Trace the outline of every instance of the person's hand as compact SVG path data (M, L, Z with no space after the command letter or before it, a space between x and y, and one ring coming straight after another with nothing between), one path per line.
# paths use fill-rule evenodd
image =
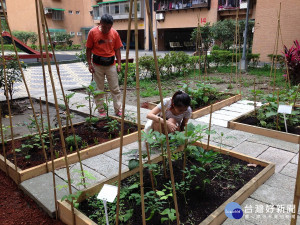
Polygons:
M168 132L176 132L174 131L178 130L178 125L177 127L174 123L167 121L167 124Z
M92 64L89 64L89 70L92 74L93 72L94 74L95 70Z
M118 74L121 70L121 64L118 64L117 69Z

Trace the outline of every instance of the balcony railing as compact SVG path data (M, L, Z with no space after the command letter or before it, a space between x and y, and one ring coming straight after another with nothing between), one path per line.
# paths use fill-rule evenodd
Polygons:
M100 20L101 16L105 14L110 14L115 19L113 20L128 19L129 11L129 1L125 0L116 0L118 1L102 2L98 3L98 4L93 6L93 19L96 20ZM145 1L138 1L137 4L137 16L140 20L144 18L144 7L143 2ZM134 15L131 16L134 17Z
M194 8L210 8L210 0L168 0L157 0L154 4L154 10L157 12L162 12L176 10L180 10Z
M219 0L219 5L218 10L220 11L225 10L229 10L246 9L247 7L247 0Z

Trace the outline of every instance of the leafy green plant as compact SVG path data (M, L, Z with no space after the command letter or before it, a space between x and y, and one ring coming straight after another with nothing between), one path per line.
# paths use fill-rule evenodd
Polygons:
M11 102L13 99L13 95L15 91L14 89L14 85L18 82L23 82L22 78L21 69L19 68L18 61L15 55L11 55L8 57L12 58L10 60L6 60L5 63L5 68L4 65L4 61L2 56L0 59L0 88L3 89L3 93ZM6 88L4 76L4 67L5 69L6 75L8 96L6 96ZM26 63L25 65L23 61L21 61L21 65L22 69L26 69Z
M222 94L221 93L217 91L217 89L210 85L201 83L202 82L196 82L196 88L192 88L190 87L186 84L183 85L183 90L188 94L189 94L192 100L191 102L191 106L193 110L198 108L202 106L207 106L205 105L213 104L213 102L220 98Z
M108 122L107 123L106 127L105 125L104 128L108 128L108 132L110 133L114 133L118 131L119 129L119 122L116 120L112 120Z
M67 146L72 147L76 147L75 142L75 138L76 140L76 141L78 145L79 146L82 141L82 138L80 136L76 135L75 136L75 137L72 135L68 136L66 139L65 137L65 141L67 145Z
M288 69L291 83L293 85L298 85L300 82L300 62L299 64L300 58L300 45L298 41L296 39L294 42L294 46L292 46L289 50L285 45L284 48L284 53L287 64Z

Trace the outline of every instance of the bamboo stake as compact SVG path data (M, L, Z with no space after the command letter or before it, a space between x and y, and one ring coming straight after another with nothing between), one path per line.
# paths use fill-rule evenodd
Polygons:
M254 115L256 116L257 113L256 108L257 104L256 97L256 81L254 77Z
M3 64L3 72L5 84L5 91L6 99L8 107L9 116L11 135L11 139L13 155L15 168L15 171L17 171L17 163L15 149L14 137L12 119L11 112L11 108L9 99L8 94L7 80L6 67L6 60L4 56L4 48L3 39L1 35L1 45ZM2 25L0 22L0 32L2 35L3 28L2 30ZM1 0L1 5L3 5L3 1ZM8 25L7 19L5 16L6 20L6 21ZM2 129L2 126L1 127Z
M236 57L236 69L235 73L236 77L236 88L238 91L238 59L237 61L238 57L238 50L239 52L239 57L240 55L240 44L239 29L238 19L239 9L238 10L236 16L236 30L235 32L236 36L235 43L236 47L235 51Z
M53 141L51 127L50 116L48 100L48 94L46 81L46 77L44 65L44 59L43 55L42 42L40 28L40 23L38 7L38 0L35 0L36 13L38 36L40 53L42 57L41 56L41 60L43 75L44 88L46 105L48 129L49 133L50 147L51 161L52 173L53 189L55 205L55 211L56 219L58 219L58 208L57 199L56 186L54 162Z
M180 223L180 217L178 208L177 197L176 193L174 176L172 163L171 158L171 154L168 135L167 127L166 125L164 126L166 137L166 141L168 158L170 171L171 180L173 193L174 204L176 212L176 215L177 225L181 224ZM153 34L153 27L152 23L149 23L150 33L153 49L153 53L157 78L158 85L160 96L160 102L163 102L163 100L161 84L160 76L158 68L158 63L157 59L155 46ZM164 104L161 104L163 119L164 124L168 124L166 122L166 117L165 108ZM147 15L150 21L150 11L149 2L145 0L146 5Z
M242 82L241 67L240 65L239 72L239 86L240 84L239 89L239 94L241 94ZM239 52L239 57L241 54L241 46L240 48L241 44L240 44L241 42L239 34L238 37L238 42L239 50L238 48ZM238 35L240 32L240 27L238 23ZM239 12L239 7L238 10Z
M212 112L213 105L211 104L210 108L210 112L209 127L209 131L207 143L207 151L209 148L210 138L211 126L212 114L213 110Z
M67 122L66 129L68 134L68 119L69 119L74 140L75 146L76 151L78 159L80 165L81 173L83 184L83 185L86 189L86 183L85 176L81 159L81 156L79 150L78 144L76 139L75 132L70 114L70 111L68 103L65 95L63 86L60 73L59 67L57 63L55 53L52 44L50 44L51 48L54 59L55 64L60 85L63 97L66 108L67 116ZM51 36L49 32L47 21L43 10L42 12L46 27L46 29L50 43L51 43L52 43ZM43 5L42 6L44 9ZM51 66L50 67L51 69Z
M49 55L48 48L47 44L45 44L45 49L47 60L48 67L50 80L51 81L52 89L54 97L56 111L57 121L58 119L59 131L61 140L62 148L64 153L66 166L68 180L69 194L72 194L71 181L68 159L66 149L61 122L60 116L59 115L59 111L57 98L55 85L54 80L52 74L51 68ZM42 0L39 0L40 11L42 26L42 30L45 30L45 18L43 12ZM71 206L73 218L73 224L77 224L76 223L74 211L74 205L72 200L71 202ZM47 41L45 32L43 32L44 43L48 42Z
M0 123L1 137L2 147L4 160L5 168L6 175L8 175L7 160L6 156L5 143L3 131L2 116L2 110L0 106Z
M198 14L197 18L198 16L198 24L197 31L198 29L197 36L197 42L196 42L198 45L199 46L195 45L197 46L197 50L200 49L199 52L199 81L201 81L201 46L202 48L200 41L200 31L201 33L200 29L199 16Z
M126 61L125 68L124 83L123 92L122 111L121 129L120 140L120 146L119 161L118 180L118 192L117 197L116 216L116 225L120 224L119 223L119 211L120 205L119 207L120 199L121 180L122 172L122 159L123 145L124 125L125 112L126 100L127 85L128 73L129 52L130 42L131 24L132 18L132 14L133 0L130 0L129 8L128 27L127 31L126 50Z
M48 166L47 157L44 144L44 140L42 138L40 129L36 115L32 100L27 84L22 67L20 62L18 53L16 47L14 39L12 37L12 42L16 56L19 68L22 76L23 82L27 92L29 100L31 105L34 118L35 119L36 127L38 131L42 146L42 149L46 164L47 170L48 173ZM8 22L7 15L4 13L6 24L7 22L7 27L11 36L12 36L12 33ZM1 5L3 5L3 0L0 0L1 1ZM1 27L1 31L2 33L2 29Z
M155 193L155 187L154 183L153 174L152 170L149 170L149 172L152 188ZM148 159L148 163L151 164L151 160L149 148L149 143L146 142L146 148Z
M278 126L279 121L279 117L277 113L276 120L276 127L278 131L279 129L279 124ZM277 90L277 108L279 108L279 90Z
M183 172L185 170L186 166L186 150L188 142L188 141L189 140L185 139L184 149L184 153L183 166ZM187 139L187 123L185 126L185 136ZM185 180L185 173L183 173L183 180Z
M166 164L165 159L165 152L164 150L162 141L161 140L161 145L162 159L163 166L165 178L167 178ZM161 122L159 117L159 132L162 133L162 127Z
M43 118L43 114L42 103L41 96L39 99L40 107L40 112L41 124L42 132L41 130L42 134L44 131Z
M280 3L279 11L278 16L278 18L277 23L278 21L277 30L277 34L276 32L277 37L275 51L276 56L275 59L275 66L274 70L273 83L273 95L275 91L276 76L277 66L277 58L278 48L279 36L280 22L281 6L281 1Z
M139 73L139 69L138 48L138 30L137 9L137 0L134 0L134 15L135 35L135 46L136 66L136 83L137 103L137 112L138 132L138 139L139 159L139 167L140 183L141 199L142 215L143 225L146 225L145 211L144 194L143 173L142 153L141 146L141 125L140 120L141 122L140 113L140 90Z

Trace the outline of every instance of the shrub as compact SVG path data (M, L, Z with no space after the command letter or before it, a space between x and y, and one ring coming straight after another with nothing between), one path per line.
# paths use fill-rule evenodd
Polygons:
M74 136L72 135L69 136L65 139L67 146L72 147L70 146L76 147L75 145ZM81 141L82 143L82 138L80 137L81 136L75 135L75 138L78 145L80 145Z
M277 55L269 54L268 56L270 59L271 62L273 58L274 62L277 61L277 63L279 63L281 69L283 69L285 66L285 59L283 55Z
M35 32L19 31L13 31L12 34L14 36L26 44L27 44L28 40L30 40L31 44L35 44L37 40L37 34Z
M292 85L298 85L300 82L300 46L298 40L294 41L294 46L292 46L289 50L285 45L284 48L284 53L286 60L289 73L290 80Z
M155 71L155 64L153 56L143 56L139 58L139 63L140 69L145 71L147 76L148 76L149 74L151 79L155 79L156 76Z
M6 96L6 90L5 86L4 73L3 60L1 57L0 62L0 88L4 90L4 94L7 98L12 100L13 98L14 88L14 84L18 82L22 82L23 80L22 81L21 71L19 67L18 62L15 55L11 55L12 59L10 60L6 60L6 67L5 73L6 71L7 87L9 96ZM21 64L22 68L26 69L26 66L22 60Z
M134 63L128 63L128 69L127 80L127 84L131 84L131 83L135 82L136 78L135 69L136 71L136 64ZM125 73L125 69L126 63L124 63L120 66L122 67L120 72L118 74L119 83L124 83Z

